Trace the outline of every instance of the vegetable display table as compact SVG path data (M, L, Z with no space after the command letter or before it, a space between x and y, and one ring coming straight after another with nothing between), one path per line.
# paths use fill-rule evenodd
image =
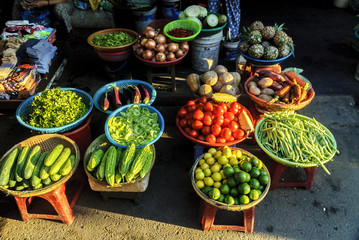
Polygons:
M172 66L167 67L167 72L162 73L164 72L158 73L160 72L154 72L153 68L149 67L147 67L147 75L148 83L153 84L155 78L159 78L169 76L171 80L170 84L169 82L171 90L174 92L176 92L175 71L175 67L174 65ZM164 85L168 85L167 84L160 84L160 86ZM166 87L166 89L170 87L167 86Z

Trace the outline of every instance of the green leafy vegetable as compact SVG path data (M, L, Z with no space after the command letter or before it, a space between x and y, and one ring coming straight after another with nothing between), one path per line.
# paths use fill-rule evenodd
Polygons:
M113 47L125 45L130 43L134 41L134 37L125 32L121 32L115 33L117 32L111 32L113 33L105 34L101 34L94 37L92 41L95 45L103 47Z
M81 97L79 97L76 93L72 91L68 91L57 89L47 89L40 94L42 95L35 96L32 105L32 110L29 116L28 124L35 127L45 128L49 128L62 126L73 122L80 118L87 112L88 108L83 102Z
M126 112L121 112L119 116L113 117L109 119L108 126L108 130L110 135L113 140L123 145L128 146L133 143L137 146L141 145L146 144L156 138L160 131L160 128L158 122L158 117L157 113L151 113L148 108L144 107L140 107L140 105L134 105L128 108L127 108Z

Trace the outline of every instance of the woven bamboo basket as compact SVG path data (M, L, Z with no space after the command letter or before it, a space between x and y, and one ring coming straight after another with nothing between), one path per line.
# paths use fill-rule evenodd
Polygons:
M155 161L155 149L154 145L151 146L153 151L153 158L151 166L149 171L146 176L142 178L138 178L129 182L116 184L113 186L108 185L105 181L100 181L93 177L91 173L87 169L87 163L92 153L97 150L101 149L105 152L112 144L107 138L105 134L102 134L92 142L85 153L83 162L85 171L88 178L89 183L90 187L93 191L108 192L142 192L146 191L149 182L150 172L151 171Z
M19 191L11 190L0 187L0 190L6 194L18 197L27 197L36 196L40 195L45 194L59 187L68 181L76 170L80 160L80 153L79 149L77 145L74 141L67 137L59 134L43 134L41 135L33 136L15 145L3 155L0 161L1 162L16 148L22 148L26 146L31 147L38 145L41 147L41 152L50 151L59 144L63 144L65 149L67 147L71 149L71 153L75 155L75 162L73 167L71 171L68 175L62 177L59 181L55 182L51 185L37 190L31 190Z
M218 208L223 210L236 211L240 211L245 210L251 208L259 203L264 199L268 192L270 187L271 182L270 181L270 176L269 181L266 187L258 199L249 203L250 204L242 205L230 205L211 199L206 195L197 187L195 179L195 170L198 165L199 161L203 158L204 154L200 155L202 156L199 156L193 165L190 171L192 185L196 193L206 202ZM238 149L243 153L251 157L255 157L256 156L247 151L240 148L233 147L229 147L233 150ZM269 177L270 175L270 174L266 166L263 163L263 167L267 173Z

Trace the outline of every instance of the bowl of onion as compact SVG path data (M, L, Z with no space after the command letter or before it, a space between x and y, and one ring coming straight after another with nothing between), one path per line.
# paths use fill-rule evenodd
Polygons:
M170 40L164 35L160 33L159 34L160 30L155 29L150 26L147 26L144 31L140 34L138 42L133 45L133 49L136 57L144 63L145 65L153 67L167 67L175 65L180 62L187 54L189 50L189 46L188 42L175 43Z

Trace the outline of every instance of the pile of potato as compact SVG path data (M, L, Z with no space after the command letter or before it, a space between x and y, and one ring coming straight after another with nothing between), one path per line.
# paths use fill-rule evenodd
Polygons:
M194 73L188 75L186 80L187 84L192 92L201 96L211 97L213 93L220 92L229 94L234 96L238 96L241 92L239 86L241 79L241 75L237 72L229 72L225 66L221 65L217 65L214 70L208 71L201 75Z

